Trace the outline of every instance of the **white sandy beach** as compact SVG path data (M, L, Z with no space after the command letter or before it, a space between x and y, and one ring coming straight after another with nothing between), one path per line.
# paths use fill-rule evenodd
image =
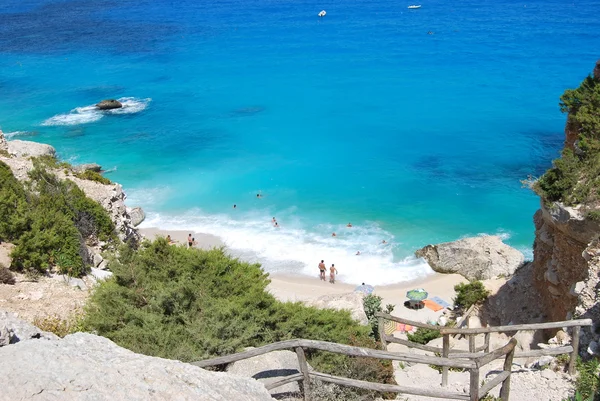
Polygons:
M451 304L454 296L454 286L459 283L468 281L463 277L456 274L444 274L434 273L422 279L376 287L374 293L383 298L382 305L393 304L394 310L393 315L423 322L436 320L441 315L442 311L435 312L427 308L416 311L405 308L403 304L407 300L406 295L407 291L416 288L423 288L428 292L430 297L437 296ZM319 280L319 274L316 261L314 277L290 274L270 273L270 282L268 289L276 298L282 301L310 301L325 295L349 293L357 286L341 282L331 283ZM187 245L187 238L190 232L197 242L197 247L203 249L224 246L220 238L210 234L179 230L164 230L157 228L141 228L140 233L150 240L160 236L165 237L169 235L178 244ZM232 256L236 256L234 251Z

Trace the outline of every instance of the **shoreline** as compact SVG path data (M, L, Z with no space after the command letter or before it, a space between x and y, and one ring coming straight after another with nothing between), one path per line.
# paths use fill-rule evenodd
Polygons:
M443 311L434 311L426 308L416 311L404 307L404 303L407 299L406 292L415 288L423 288L429 293L429 297L437 296L451 304L455 295L454 288L456 284L468 282L463 276L456 274L443 274L434 272L427 276L408 281L376 286L373 294L382 297L382 309L388 304L394 305L393 315L400 315L405 318L420 321L436 321ZM311 302L322 296L346 294L354 291L356 285L338 281L334 284L319 280L319 274L315 264L315 272L314 277L304 274L268 272L270 281L267 290L277 299L284 302ZM180 230L165 230L155 227L146 227L137 229L143 237L150 239L170 235L177 245L187 245L187 237L190 232L197 241L196 248L208 250L217 247L226 247L219 237L211 234ZM243 255L234 251L227 251L230 255L244 260Z

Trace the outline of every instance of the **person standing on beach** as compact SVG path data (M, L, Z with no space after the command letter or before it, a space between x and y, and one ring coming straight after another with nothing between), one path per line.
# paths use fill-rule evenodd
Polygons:
M193 245L193 240L191 232L188 236L188 240L187 238L188 244L188 248L191 248Z
M326 271L326 267L324 263L324 260L321 260L321 261L318 266L318 267L320 271L320 280L325 281L326 279L325 275Z
M330 268L330 283L334 284L335 282L335 276L338 272L333 263Z

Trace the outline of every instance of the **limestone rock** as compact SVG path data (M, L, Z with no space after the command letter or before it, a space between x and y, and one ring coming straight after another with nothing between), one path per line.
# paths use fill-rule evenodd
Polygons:
M105 280L113 276L112 272L96 268L91 268L91 270L90 275L95 279L98 281L101 280Z
M285 376L300 373L300 370L297 356L295 352L282 350L269 353L233 363L228 366L226 370L230 373L245 377L253 378L266 385L281 379ZM284 396L296 396L301 397L298 381L271 390L271 395L278 399Z
M103 100L100 102L96 104L96 107L101 110L108 110L122 108L123 106L119 101L112 99L106 99L108 100Z
M78 165L73 167L73 170L77 173L82 173L86 171L101 172L103 168L99 165L95 163L86 163L88 164L84 164Z
M42 399L51 400L144 400L212 400L268 401L272 399L263 385L254 380L224 373L209 372L195 366L177 361L140 355L120 347L105 338L84 333L76 333L54 341L30 341L0 348L0 376L3 382L2 397L8 400Z
M0 150L5 150L5 152L8 148L8 145L7 140L6 140L2 131L1 129L0 131Z
M19 319L12 313L0 310L0 347L6 346L10 344L37 339L50 340L55 340L59 338L51 333L45 332L34 326L24 321ZM4 360L2 357L0 360ZM3 362L1 365L6 363Z
M339 294L335 294L322 296L314 300L305 303L309 306L313 306L320 309L349 310L353 319L364 325L368 325L368 320L364 310L363 301L364 294L360 292L351 292L353 293Z
M48 156L55 156L56 151L52 146L45 144L35 142L18 140L13 140L8 142L8 151L11 155L19 157L23 157L27 156L31 157Z
M462 239L457 241L426 246L415 252L415 256L424 258L435 271L442 273L458 273L470 280L483 280L497 277L501 275L507 276L513 274L517 268L523 264L524 260L523 254L517 250L503 243L499 236L482 236Z
M141 207L135 207L131 209L130 208L129 213L130 218L133 226L136 227L140 224L145 220L145 213Z
M94 253L93 256L93 265L94 267L98 267L103 260L104 260L102 256L100 254L96 253Z

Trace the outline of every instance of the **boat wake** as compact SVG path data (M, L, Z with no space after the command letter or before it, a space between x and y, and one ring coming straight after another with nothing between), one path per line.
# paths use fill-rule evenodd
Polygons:
M107 115L134 114L142 111L147 108L148 105L151 100L150 98L142 99L131 97L125 97L117 99L123 106L122 108L110 110L98 110L95 105L92 105L76 108L67 113L56 115L42 122L41 126L64 126L84 124L95 122Z

